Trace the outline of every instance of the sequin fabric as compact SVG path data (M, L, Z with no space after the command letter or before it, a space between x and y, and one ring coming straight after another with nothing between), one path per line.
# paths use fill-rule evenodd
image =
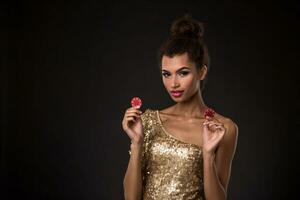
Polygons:
M203 165L202 150L199 146L181 141L166 131L160 118L158 110L151 109L147 108L141 116L144 135L144 139L142 147L141 166L143 190L143 200L205 200L203 181Z

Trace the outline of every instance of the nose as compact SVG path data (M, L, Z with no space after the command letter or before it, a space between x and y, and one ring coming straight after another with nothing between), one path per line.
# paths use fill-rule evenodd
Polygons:
M172 81L172 88L175 88L179 87L179 83L176 76L175 75Z

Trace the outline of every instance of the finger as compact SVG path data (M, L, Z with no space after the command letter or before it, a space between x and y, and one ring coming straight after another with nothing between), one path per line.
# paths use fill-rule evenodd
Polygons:
M214 119L213 118L209 116L207 116L205 117L206 121L210 121Z
M211 123L208 124L204 127L206 127L210 130L214 132L218 130L224 130L225 129L222 125L218 125Z
M125 117L133 117L131 116L137 117L141 117L141 114L137 112L129 112L125 114Z
M132 112L141 111L139 110L138 109L134 107L129 107L131 108L128 108L126 112L130 112L128 113Z
M212 130L215 130L215 124L209 123L205 123L204 125L204 129L205 128Z
M216 125L216 129L222 130L225 134L226 129L222 126L218 125L217 127Z
M222 124L213 124L216 125L218 127L223 128L221 129L225 129L224 124L220 123Z
M212 124L210 124L209 127L211 129L214 131L218 130L217 129L216 125Z
M211 123L220 125L224 124L213 120L210 121L206 121L203 123Z
M218 129L218 127L222 127L222 125L218 125L218 124L211 123L210 125L209 123L209 126L215 129Z
M125 116L128 117L141 117L139 114L135 113L129 113Z
M130 109L135 110L139 110L141 108L137 106L136 107L132 106L131 108L130 106Z
M135 116L129 116L125 118L128 120L126 121L132 121L136 122L136 119L137 121L139 117Z
M133 117L127 117L127 121L131 121L136 122L135 118Z
M204 125L209 124L210 125L211 124L218 125L222 125L224 124L214 121L207 121L203 123Z
M133 107L129 108L131 109L128 109L126 113L135 113L142 114L142 111L139 110Z

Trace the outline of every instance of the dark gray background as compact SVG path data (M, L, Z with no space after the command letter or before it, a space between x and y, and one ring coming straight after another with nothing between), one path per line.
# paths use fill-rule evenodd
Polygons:
M239 127L239 137L228 193L230 199L238 200L269 199L286 199L293 194L298 196L298 174L296 162L298 148L299 119L296 115L299 110L298 94L300 89L297 84L299 61L299 3L284 1L279 2L256 1L242 2L232 1L207 1L155 3L148 1L131 2L101 1L79 1L11 1L1 6L2 29L1 34L1 89L1 190L1 199L114 199L123 199L122 183L129 157L128 152L130 142L121 125L122 118L133 96L139 96L143 101L142 111L147 108L160 109L174 104L163 87L156 60L156 53L159 46L168 35L168 30L172 21L187 11L205 24L205 39L209 49L211 58L211 67L204 97L205 103L223 115L232 119Z

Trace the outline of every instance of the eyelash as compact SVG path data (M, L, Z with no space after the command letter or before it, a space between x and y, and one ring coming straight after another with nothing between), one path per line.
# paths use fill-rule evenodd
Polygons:
M183 74L181 75L185 76L190 73L187 71L183 71L178 74ZM166 76L164 75L169 75L169 73L165 72L163 72L162 74L165 78Z

